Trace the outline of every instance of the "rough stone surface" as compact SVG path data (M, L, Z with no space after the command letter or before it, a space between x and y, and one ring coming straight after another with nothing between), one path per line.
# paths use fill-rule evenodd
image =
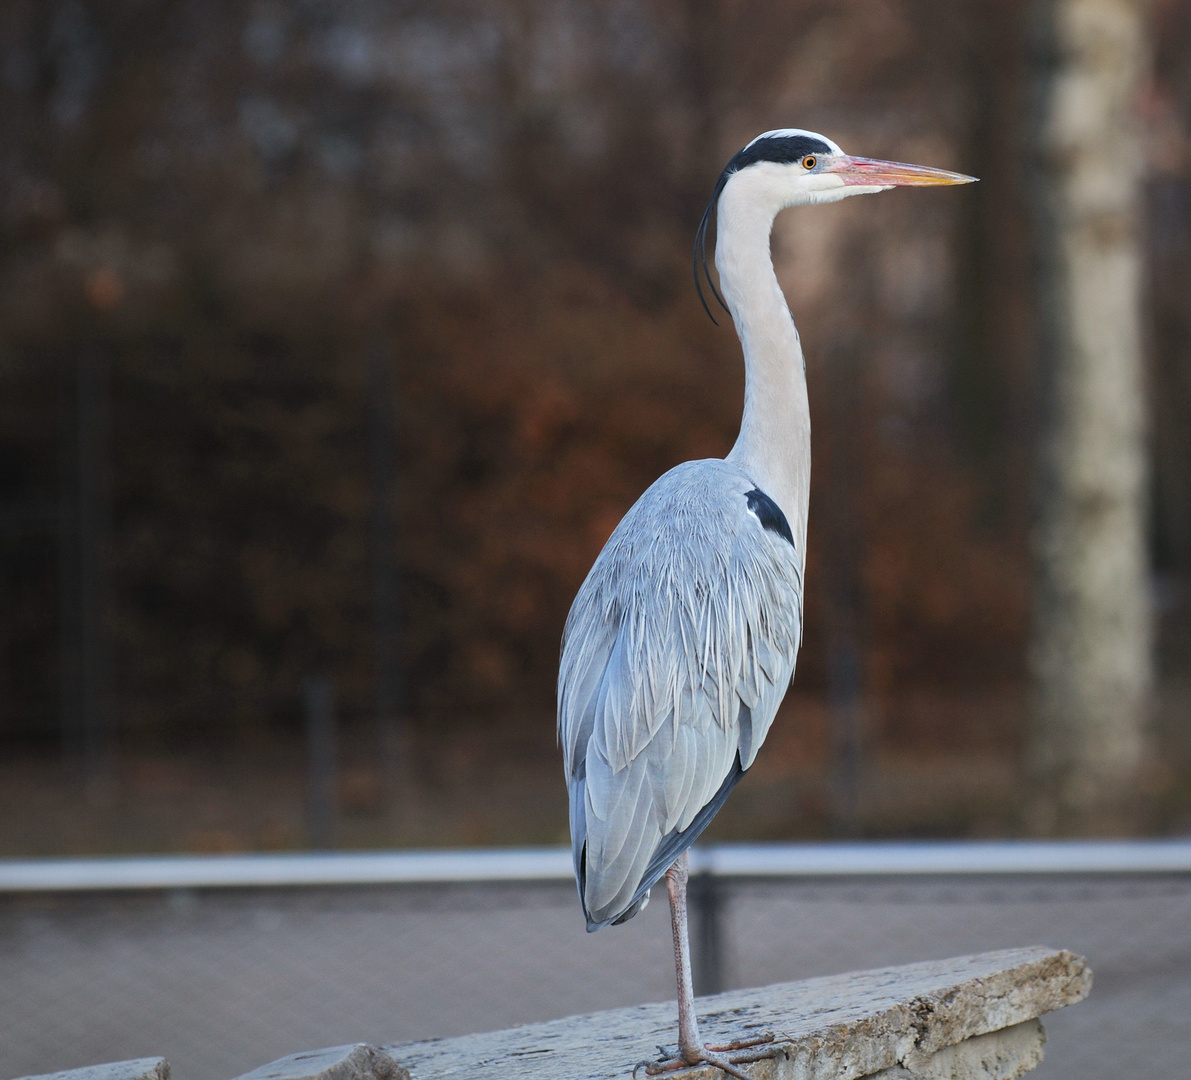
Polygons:
M882 1080L908 1077L929 1080L1011 1080L1041 1060L1042 1027L1028 1024L1040 1015L1080 1001L1091 989L1091 973L1082 957L1042 947L1001 951L731 992L699 1000L698 1008L703 1035L710 1044L771 1030L778 1036L779 1056L747 1066L755 1080L856 1080L893 1069ZM528 1025L488 1034L385 1047L415 1080L541 1078L576 1080L629 1076L640 1059L655 1055L658 1043L673 1047L676 1036L676 1007L671 1001ZM719 1080L719 1071L704 1067L682 1073L684 1080ZM997 1038L976 1040L994 1031Z
M19 1080L169 1080L170 1067L167 1061L160 1056L93 1065L81 1068L19 1078Z
M1013 1080L1040 1064L1047 1035L1040 1021L1033 1019L1007 1028L972 1037L929 1054L918 1052L908 1055L902 1070L914 1080Z
M375 1046L367 1044L352 1044L290 1055L260 1067L242 1076L237 1080L410 1080L410 1074L387 1053Z

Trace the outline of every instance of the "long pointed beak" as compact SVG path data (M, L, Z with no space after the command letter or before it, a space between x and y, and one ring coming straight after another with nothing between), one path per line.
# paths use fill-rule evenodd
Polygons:
M929 167L861 157L839 156L826 165L824 171L840 176L846 185L881 186L930 186L974 183L978 178L966 175Z

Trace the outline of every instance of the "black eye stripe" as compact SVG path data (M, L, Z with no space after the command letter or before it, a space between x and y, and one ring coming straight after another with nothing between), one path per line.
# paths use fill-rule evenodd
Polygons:
M831 149L824 141L803 135L796 136L777 136L759 139L736 154L729 162L725 172L729 174L759 162L766 161L781 163L800 162L804 157L831 154Z

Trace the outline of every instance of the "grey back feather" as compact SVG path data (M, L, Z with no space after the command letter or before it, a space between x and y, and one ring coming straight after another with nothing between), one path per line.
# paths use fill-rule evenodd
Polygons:
M750 768L793 675L801 631L803 554L749 510L748 494L756 485L733 464L713 459L685 463L665 474L644 493L615 530L577 594L564 631L558 690L558 722L570 799L573 855L589 931L633 915L670 862L696 838L742 771Z

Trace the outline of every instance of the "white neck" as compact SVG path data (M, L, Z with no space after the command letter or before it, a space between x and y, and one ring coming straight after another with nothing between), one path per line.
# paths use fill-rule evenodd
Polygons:
M778 187L756 169L735 173L725 186L718 207L716 258L722 292L743 347L746 375L744 410L739 437L726 459L739 467L781 507L789 522L800 556L804 558L810 475L810 419L804 363L799 336L774 271L770 250L770 237L775 216L787 203Z

